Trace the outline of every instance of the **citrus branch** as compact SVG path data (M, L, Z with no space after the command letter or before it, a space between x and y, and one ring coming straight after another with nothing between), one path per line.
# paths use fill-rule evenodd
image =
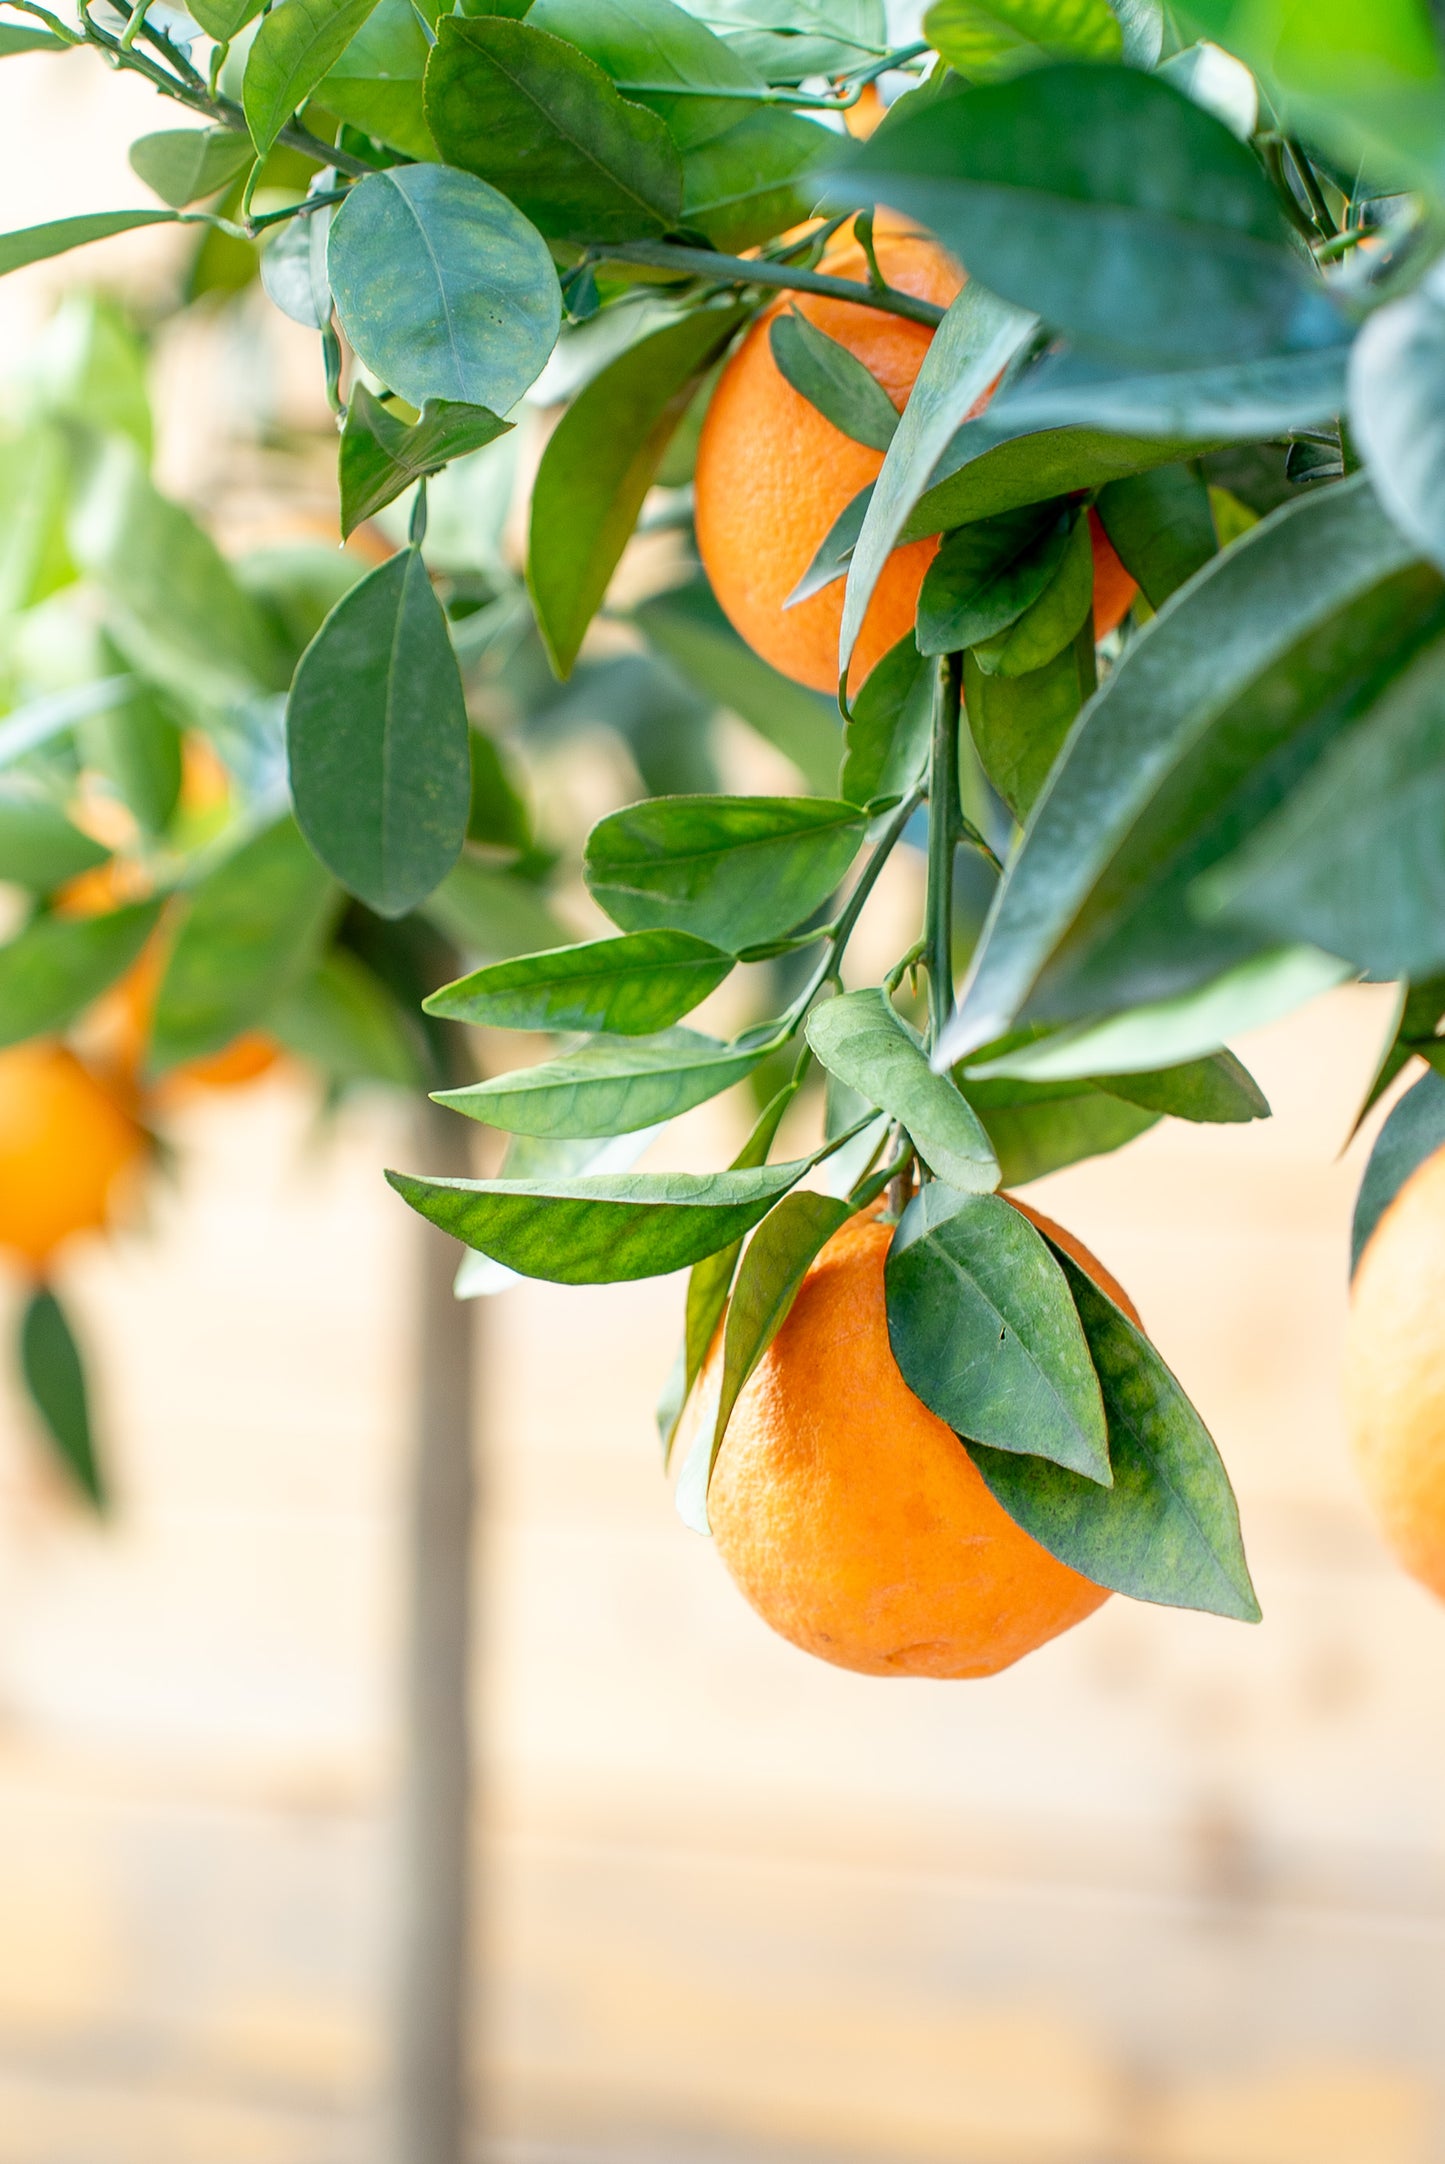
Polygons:
M935 328L942 322L945 310L891 286L880 290L849 280L835 278L762 259L747 259L671 242L629 241L589 249L590 261L630 263L672 270L722 286L769 286L805 292L869 307Z

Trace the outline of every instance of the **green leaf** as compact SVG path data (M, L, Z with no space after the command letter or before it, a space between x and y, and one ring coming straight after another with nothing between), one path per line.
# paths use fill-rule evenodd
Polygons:
M1411 553L1360 478L1307 495L1256 527L1197 574L1190 587L1138 633L1078 723L1004 878L944 1051L953 1059L1025 1020L1061 1020L1188 992L1260 950L1258 937L1188 920L1184 897L1193 879L1259 823L1300 766L1346 718L1349 699L1440 604L1442 585Z
M431 48L427 25L430 18L408 0L379 0L318 87L317 99L327 110L375 138L423 162L436 160L436 150L423 114L423 79Z
M218 43L229 43L260 11L264 0L198 0L198 4L187 9L206 33Z
M1445 1144L1445 1079L1431 1070L1402 1095L1377 1135L1356 1200L1352 1224L1350 1269L1352 1279L1380 1219L1413 1173Z
M548 32L588 55L627 97L658 115L684 152L726 134L744 118L749 107L737 99L675 94L673 84L693 93L715 88L737 91L762 91L764 78L698 18L666 0L571 0L533 0L525 16L529 27Z
M268 298L284 314L307 329L324 330L331 324L333 301L327 267L329 235L333 212L329 205L298 216L278 228L264 241L260 261L260 282ZM353 397L364 387L357 385L353 388Z
M909 636L882 655L855 696L845 730L845 749L839 784L839 795L874 812L900 802L923 774L931 745L934 669Z
M1069 1287L1045 1240L1019 1209L995 1194L957 1194L935 1181L911 1201L894 1235L885 1271L891 1351L909 1387L934 1414L970 1441L1051 1461L1107 1488L1111 1483L1103 1400Z
M671 1027L712 992L734 968L733 957L686 932L658 929L591 941L488 966L434 992L423 1004L429 1013L482 1026L534 1030L582 1030L636 1037Z
M0 949L0 1045L10 1045L40 1034L60 1031L131 966L157 922L161 904L150 901L79 920L39 915Z
M158 224L175 222L174 211L135 210L83 214L44 223L0 235L0 276L120 233Z
M1368 1113L1413 1056L1419 1056L1433 1063L1445 1053L1445 1046L1437 1036L1438 1025L1445 1014L1445 976L1418 983L1402 983L1397 989L1397 1001L1388 1039L1353 1126L1351 1139Z
M924 578L918 604L916 638L921 654L940 655L971 648L1011 627L1040 598L1058 570L1072 533L1071 521L1050 506L1042 511L1027 506L966 526L946 535Z
M885 54L889 45L883 0L709 0L709 19L727 33L730 45L771 82L795 84L812 75L832 76Z
M790 228L810 215L817 191L812 177L831 146L830 134L815 122L792 112L735 106L742 116L727 132L686 152L683 163L683 224L723 252L737 253Z
M920 1046L878 988L844 994L812 1009L806 1025L807 1041L824 1068L904 1125L918 1152L940 1180L964 1192L989 1191L998 1185L998 1166L978 1118L947 1077L934 1072Z
M332 225L328 246L328 273L343 329L362 361L386 385L420 409L431 399L464 402L505 415L537 377L555 345L561 319L560 289L549 253L538 231L512 203L477 177L436 165L420 164L371 174L350 190Z
M966 1446L997 1501L1050 1553L1095 1582L1141 1600L1257 1622L1259 1611L1242 1546L1235 1498L1214 1444L1193 1406L1149 1342L1061 1249L1054 1247L1079 1313L1103 1395L1114 1484L1108 1490L1044 1459L1028 1459L973 1443Z
M129 161L134 173L165 202L176 210L216 194L251 164L253 153L247 138L233 129L169 130L143 136L130 146Z
M471 777L467 840L514 851L523 858L537 847L528 807L514 780L509 759L505 758L495 739L482 729L473 728L470 733Z
M557 674L567 676L623 552L672 435L703 377L747 314L731 307L693 310L630 346L584 388L548 439L533 492L527 575L540 629Z
M5 24L0 25L0 58L36 51L64 52L74 49L68 41L36 25Z
M20 886L47 895L77 875L106 861L110 851L74 826L50 799L13 789L0 792L0 881Z
M601 1038L532 1068L517 1069L470 1086L437 1093L437 1101L494 1128L541 1137L601 1138L659 1125L716 1096L751 1073L772 1048L726 1044L686 1029L670 1029L647 1039Z
M485 407L443 400L427 402L415 424L409 425L395 416L359 382L352 391L340 444L339 465L342 529L344 538L421 478L438 472L450 461L482 447L508 432L512 426Z
M963 685L967 722L981 765L996 790L1019 820L1028 817L1081 709L1096 687L1096 668L1092 621L1088 615L1071 642L1043 667L1021 676L987 675L973 652L965 654Z
M1164 438L1102 432L1091 428L1016 426L1004 409L964 423L947 444L903 532L910 539L1086 491L1094 491L1111 482L1174 461L1196 445Z
M1436 563L1445 567L1445 514L1440 497L1445 481L1445 396L1440 385L1445 362L1445 274L1437 263L1415 291L1370 315L1355 342L1350 364L1350 426L1380 498L1405 533Z
M1241 359L1338 343L1342 324L1321 280L1301 264L1262 164L1225 126L1159 78L1135 69L1064 63L958 92L879 134L836 171L836 194L843 202L882 202L923 222L1003 299L1032 310L1091 350L1164 365Z
M886 453L898 429L899 414L883 385L853 353L815 326L794 308L775 317L768 330L772 358L784 379L828 421L851 439Z
M319 1070L328 1081L339 1086L373 1081L405 1089L418 1089L424 1081L418 1047L395 1000L378 978L353 953L338 947L325 954L312 974L279 1003L268 1016L268 1028L287 1049Z
M1345 405L1348 344L1340 343L1320 350L1162 371L1109 365L1068 350L1055 352L1000 393L988 419L1011 432L1078 428L1128 437L1163 437L1181 445L1255 440L1334 419Z
M664 926L689 931L733 953L773 940L807 920L831 896L855 856L866 822L857 807L823 799L718 796L653 799L608 816L593 829L586 846L583 872L594 898L624 931Z
M20 1324L21 1369L28 1392L62 1467L97 1513L105 1512L109 1500L93 1440L83 1359L67 1317L53 1291L42 1285L30 1294Z
M463 18L443 16L426 76L425 108L428 125L444 159L501 189L548 238L602 241L659 235L680 223L682 204L681 158L665 124L654 114L620 96L597 63L545 30L497 16Z
M1183 464L1171 464L1112 483L1101 490L1097 503L1098 516L1119 558L1155 610L1219 551L1207 486L1197 469Z
M1051 572L1034 599L1004 628L973 644L973 659L978 669L988 676L1018 679L1041 670L1072 645L1081 630L1087 628L1092 645L1090 614L1093 592L1093 556L1089 522L1086 515L1063 519L1063 543Z
M845 673L876 583L938 461L962 420L987 393L998 374L1032 332L1033 320L971 280L952 304L929 347L870 498L848 572L840 636L840 677Z
M800 1189L783 1197L758 1227L744 1251L727 1306L720 1390L713 1424L700 1426L697 1442L679 1480L678 1510L695 1531L709 1532L705 1497L736 1400L784 1323L809 1268L828 1241L854 1213L851 1203Z
M271 1010L311 973L340 899L330 878L306 846L289 815L250 836L201 878L193 889L158 993L150 1052L150 1070L157 1075L186 1060L220 1050L236 1036L268 1019Z
M265 158L282 130L338 60L375 5L377 0L278 0L264 16L246 58L242 95L245 116L258 157Z
M707 587L699 583L654 597L633 610L633 619L652 645L700 694L737 715L797 766L810 788L829 792L837 769L839 733L836 701L822 697L782 675L753 652L732 629Z
M1085 1082L1058 1086L1063 1095L1047 1088L1031 1091L1023 1084L1012 1085L1013 1100L996 1102L990 1093L1011 1087L1002 1083L977 1086L970 1080L964 1085L999 1161L1002 1185L1013 1189L1080 1160L1116 1151L1156 1124L1161 1115L1130 1104Z
M568 936L535 886L465 851L455 866L424 904L425 914L466 954L477 959L500 960L562 943Z
M784 608L793 608L845 576L858 541L873 493L873 484L869 483L851 499L826 533L807 569L783 603Z
M672 1173L590 1177L568 1182L440 1180L387 1172L388 1182L411 1206L447 1232L522 1275L568 1284L608 1283L667 1274L700 1261L744 1235L809 1168L811 1159L763 1168L707 1174Z
M134 680L109 709L82 724L80 738L84 760L104 775L147 837L159 837L168 826L179 799L183 775L182 731L158 693L145 683Z
M1154 1112L1203 1123L1243 1123L1270 1116L1270 1106L1251 1075L1234 1054L1226 1049L1170 1068L1132 1074L1113 1074L1099 1084L1118 1098Z
M1123 40L1119 23L1105 0L935 0L924 20L924 33L947 63L972 81L992 80L1055 59L1106 61L1122 58Z
M465 840L471 792L470 742L461 678L443 613L418 549L404 550L366 576L332 610L298 665L286 713L289 765L297 821L317 855L347 888L383 916L402 916L432 893L456 862Z

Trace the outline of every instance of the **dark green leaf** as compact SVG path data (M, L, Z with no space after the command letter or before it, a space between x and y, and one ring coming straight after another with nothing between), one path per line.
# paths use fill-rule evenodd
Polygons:
M150 1054L151 1071L160 1074L178 1063L222 1049L235 1036L258 1025L312 970L340 899L330 878L308 849L289 815L252 835L195 885L158 994Z
M851 439L885 453L898 429L899 414L883 385L856 356L793 308L773 318L769 331L771 356L784 379L834 426Z
M625 931L664 926L689 931L735 953L778 937L808 919L832 894L855 856L866 823L856 807L824 799L700 796L650 801L613 814L594 827L586 846L584 873L593 897Z
M849 567L840 635L840 677L844 674L879 576L944 451L967 414L984 398L999 373L1032 332L1033 320L971 280L950 307L928 349L871 496Z
M1190 922L1182 902L1191 880L1259 823L1298 764L1347 718L1349 698L1440 604L1441 582L1416 562L1360 477L1305 497L1255 528L1198 573L1188 592L1138 633L1081 719L1000 888L946 1052L954 1058L1025 1020L1062 1019L1185 993L1260 950L1254 936Z
M328 247L329 277L341 323L358 355L382 382L419 409L434 399L468 403L505 415L540 372L556 341L561 319L560 289L549 252L536 228L501 194L470 174L422 163L371 175L352 188L333 221Z
M587 385L550 436L539 468L532 499L528 576L540 630L559 676L568 674L630 536L669 441L702 378L744 318L745 310L728 308L693 310L629 347Z
M729 131L687 152L683 164L683 223L721 252L741 252L808 217L817 193L812 174L832 145L828 131L795 113L740 106L742 117Z
M490 965L435 992L424 1002L427 1012L483 1026L539 1030L586 1030L636 1037L671 1027L719 985L733 968L733 957L686 932L658 929L593 941Z
M1019 677L990 676L980 668L972 652L965 655L963 686L968 726L981 763L995 789L1019 819L1027 818L1081 709L1096 687L1096 669L1092 622L1087 616L1072 642L1040 669Z
M425 110L432 135L449 164L459 166L501 189L549 237L591 242L660 234L680 223L683 167L667 127L653 112L620 96L596 62L541 28L499 17L461 18L443 15L426 77Z
M130 145L129 161L135 174L167 204L178 210L217 193L251 163L253 153L246 136L228 128L169 130L146 135Z
M1352 1222L1350 1269L1352 1277L1381 1218L1411 1175L1445 1144L1445 1078L1431 1070L1401 1096L1378 1132L1359 1192Z
M736 714L797 766L810 788L828 792L836 775L839 737L836 701L822 697L782 675L752 651L732 629L706 586L678 588L645 602L632 615L654 648L702 695Z
M408 1203L442 1229L522 1275L568 1284L593 1284L669 1274L711 1255L745 1234L809 1168L810 1159L765 1168L708 1174L669 1173L590 1177L569 1182L429 1180L389 1171L387 1180Z
M925 18L925 34L944 60L971 81L993 80L1054 59L1109 61L1122 57L1123 41L1118 20L1105 0L935 0Z
M813 1009L807 1021L807 1040L823 1067L904 1125L919 1153L939 1178L960 1191L988 1191L998 1185L998 1166L978 1118L947 1076L935 1073L917 1042L878 988L844 994Z
M536 886L485 861L466 850L458 862L424 905L425 913L467 956L482 960L500 960L563 943L567 935Z
M0 793L0 882L14 884L47 895L77 875L106 861L110 851L74 826L50 799L12 789Z
M174 211L135 210L82 214L0 234L0 276L113 235L152 225L176 222Z
M83 1360L67 1317L53 1291L42 1285L31 1293L20 1323L20 1357L25 1385L62 1466L97 1513L106 1510L109 1499L93 1441Z
M1227 1049L1171 1068L1136 1074L1115 1074L1099 1079L1099 1086L1118 1098L1152 1111L1196 1122L1239 1123L1270 1116L1270 1107L1255 1081L1236 1056Z
M328 206L298 216L276 229L263 245L260 263L260 282L270 301L284 314L307 329L324 330L330 325L333 307L327 260L332 209ZM353 398L363 389L358 383L353 390Z
M970 648L1010 627L1042 595L1058 569L1071 535L1071 523L1051 506L1041 512L1029 506L965 526L947 535L925 575L918 602L916 641L922 654L939 655Z
M705 24L670 0L583 0L533 0L525 15L529 27L549 32L589 56L628 98L649 109L665 122L678 147L685 151L724 135L742 120L749 108L736 97L711 98L677 93L673 85L693 93L716 88L743 92L763 89L763 78Z
M877 662L853 700L845 732L845 749L839 786L843 799L876 810L900 801L921 776L929 756L935 670L910 637L903 638Z
M1381 499L1403 530L1435 562L1445 567L1445 392L1441 391L1445 362L1445 275L1437 265L1414 292L1370 315L1356 341L1350 363L1350 426Z
M297 820L315 852L348 889L385 917L401 916L427 897L455 864L465 840L471 788L469 733L460 675L442 610L418 550L410 548L377 567L338 603L300 660L288 705L287 734L291 781Z
M1370 1110L1413 1056L1424 1057L1433 1064L1445 1056L1445 1042L1436 1035L1445 1011L1445 975L1419 983L1404 983L1398 988L1396 1007L1387 1043L1352 1128L1354 1133Z
M973 643L972 658L978 669L988 676L1015 679L1038 673L1073 644L1081 630L1087 630L1092 645L1090 613L1093 593L1093 558L1090 528L1087 515L1063 520L1063 545L1049 576L1037 594L1015 619L989 637Z
M1003 409L964 423L947 444L904 530L906 539L988 518L1028 506L1047 503L1060 496L1095 490L1111 481L1174 461L1193 446L1166 438L1113 434L1089 428L1014 426Z
M1279 938L1303 940L1359 963L1379 978L1427 977L1445 968L1445 641L1435 641L1397 677L1363 718L1334 742L1273 816L1200 884L1200 907Z
M420 1056L397 1003L373 972L345 948L333 948L320 962L314 972L269 1013L268 1028L292 1053L310 1063L335 1085L377 1082L408 1089L420 1088L423 1078Z
M969 1452L995 1497L1022 1527L1059 1559L1095 1582L1138 1599L1254 1621L1260 1618L1239 1533L1237 1509L1225 1469L1198 1414L1150 1343L1063 1252L1056 1248L1082 1323L1104 1398L1113 1484L1108 1490L1059 1466L970 1443Z
M1345 405L1348 345L1342 342L1320 350L1156 372L1112 366L1067 350L1055 352L1000 393L989 418L1012 432L1077 428L1129 437L1162 437L1181 444L1252 440L1327 421L1338 415Z
M474 728L470 731L471 779L467 837L471 842L512 850L526 856L536 846L529 811L496 740L483 730Z
M413 5L413 0L379 0L318 88L317 99L329 111L380 141L424 162L436 159L436 150L423 115L423 80L431 46L427 26L435 17Z
M1042 67L1005 82L966 89L903 121L836 169L836 193L843 202L879 202L920 219L993 290L1097 351L1160 364L1238 360L1338 343L1342 324L1323 286L1301 263L1259 159L1226 126L1159 78L1134 69L1063 64Z
M339 462L342 532L346 536L421 478L439 471L450 461L482 447L508 432L511 426L485 407L443 400L428 402L415 424L405 424L359 383L353 387L340 444Z
M376 0L279 0L264 16L246 59L242 95L246 120L259 157L265 158L281 131L336 62L376 4Z
M1103 1401L1069 1287L1045 1240L1022 1213L996 1194L956 1194L936 1181L923 1189L904 1213L891 1244L885 1273L891 1350L910 1389L960 1436L1008 1452L1043 1458L1107 1487L1111 1482Z
M601 1038L532 1068L517 1069L470 1086L437 1093L437 1101L492 1127L540 1137L607 1137L659 1125L708 1100L745 1078L767 1055L769 1046L744 1049L679 1027L648 1038Z
M1154 1125L1160 1116L1105 1093L1087 1082L1030 1091L1026 1085L1012 1085L1012 1101L995 1102L990 1092L1005 1092L1003 1082L979 1086L968 1080L965 1085L1000 1164L1001 1184L1013 1189L1083 1159L1114 1152Z
M1207 486L1196 469L1184 464L1171 464L1112 483L1101 490L1097 504L1098 515L1121 562L1142 590L1151 607L1157 609L1219 550Z
M37 917L0 950L0 1046L63 1029L132 964L156 924L161 904L148 902L85 918Z
M786 609L796 606L845 576L857 543L872 496L873 484L869 483L853 497L828 530L807 569L783 604Z

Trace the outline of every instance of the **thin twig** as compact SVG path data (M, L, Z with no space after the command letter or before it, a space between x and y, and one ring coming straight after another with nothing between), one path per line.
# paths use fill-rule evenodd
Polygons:
M881 291L856 281L834 278L762 259L747 259L671 242L635 241L599 246L591 253L594 261L631 263L672 270L719 285L766 286L800 291L877 309L934 328L943 320L945 310L891 286Z

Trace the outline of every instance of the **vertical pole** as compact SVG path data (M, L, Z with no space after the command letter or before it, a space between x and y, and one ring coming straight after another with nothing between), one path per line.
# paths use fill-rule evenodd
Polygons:
M962 656L954 654L940 658L934 696L932 749L929 778L929 817L926 910L926 938L929 985L929 1048L935 1046L953 1010L952 942L954 857L960 828L958 732L961 712Z
M471 2005L470 1949L472 1778L470 1687L473 1534L476 1502L472 1408L477 1345L476 1302L457 1302L451 1289L460 1250L452 1239L419 1220L415 1417L407 1534L407 1618L399 1810L399 1903L388 2164L464 2164L469 2130L468 2047ZM469 1124L453 1112L423 1100L418 1123L422 1163L444 1177L470 1175Z

